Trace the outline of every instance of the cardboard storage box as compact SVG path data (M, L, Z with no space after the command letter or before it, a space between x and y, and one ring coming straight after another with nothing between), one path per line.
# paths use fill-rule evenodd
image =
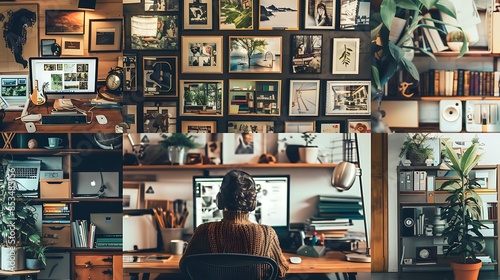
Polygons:
M46 253L46 269L41 270L37 277L38 280L71 280L70 273L70 266L71 268L70 259L70 252L63 252L61 253Z
M42 241L43 245L47 246L56 247L71 247L71 228L70 224L42 224Z
M44 179L40 181L40 198L59 198L57 199L70 198L71 196L71 185L69 179L62 179L50 180Z

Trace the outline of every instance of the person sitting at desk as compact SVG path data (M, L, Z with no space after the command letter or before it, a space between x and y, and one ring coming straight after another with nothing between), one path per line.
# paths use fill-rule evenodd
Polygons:
M219 209L223 210L223 219L218 222L213 222L202 224L197 227L180 261L181 264L185 257L189 255L209 253L237 253L257 255L269 257L273 259L277 262L279 271L279 277L284 277L288 269L287 261L283 255L281 250L276 232L269 226L252 223L249 219L249 212L253 211L256 207L256 188L254 180L248 173L238 170L232 170L224 176L219 193L217 195L217 205Z

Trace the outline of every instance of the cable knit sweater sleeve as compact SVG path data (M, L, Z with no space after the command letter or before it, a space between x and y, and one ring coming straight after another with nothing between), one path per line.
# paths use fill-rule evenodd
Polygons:
M270 256L269 257L273 259L277 262L279 271L279 276L280 278L284 278L289 268L288 264L287 266L287 261L282 252L276 232L270 226L268 231L270 244L271 246L269 252Z

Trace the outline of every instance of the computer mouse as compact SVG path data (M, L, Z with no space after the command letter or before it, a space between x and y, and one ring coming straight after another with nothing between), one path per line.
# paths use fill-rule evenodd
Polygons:
M102 115L96 115L97 122L102 125L104 124L108 124L106 123L108 122L106 116Z
M293 264L300 264L302 260L300 257L290 257L290 262Z
M34 123L32 122L26 122L25 125L26 129L28 133L32 133L36 132L36 127Z

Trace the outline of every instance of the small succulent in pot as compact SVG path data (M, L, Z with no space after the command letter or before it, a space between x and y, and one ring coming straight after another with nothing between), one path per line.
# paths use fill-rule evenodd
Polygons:
M455 30L450 32L446 35L446 39L448 47L453 51L460 51L462 47L464 41L465 39L468 43L470 40L468 35L465 31L459 30Z

